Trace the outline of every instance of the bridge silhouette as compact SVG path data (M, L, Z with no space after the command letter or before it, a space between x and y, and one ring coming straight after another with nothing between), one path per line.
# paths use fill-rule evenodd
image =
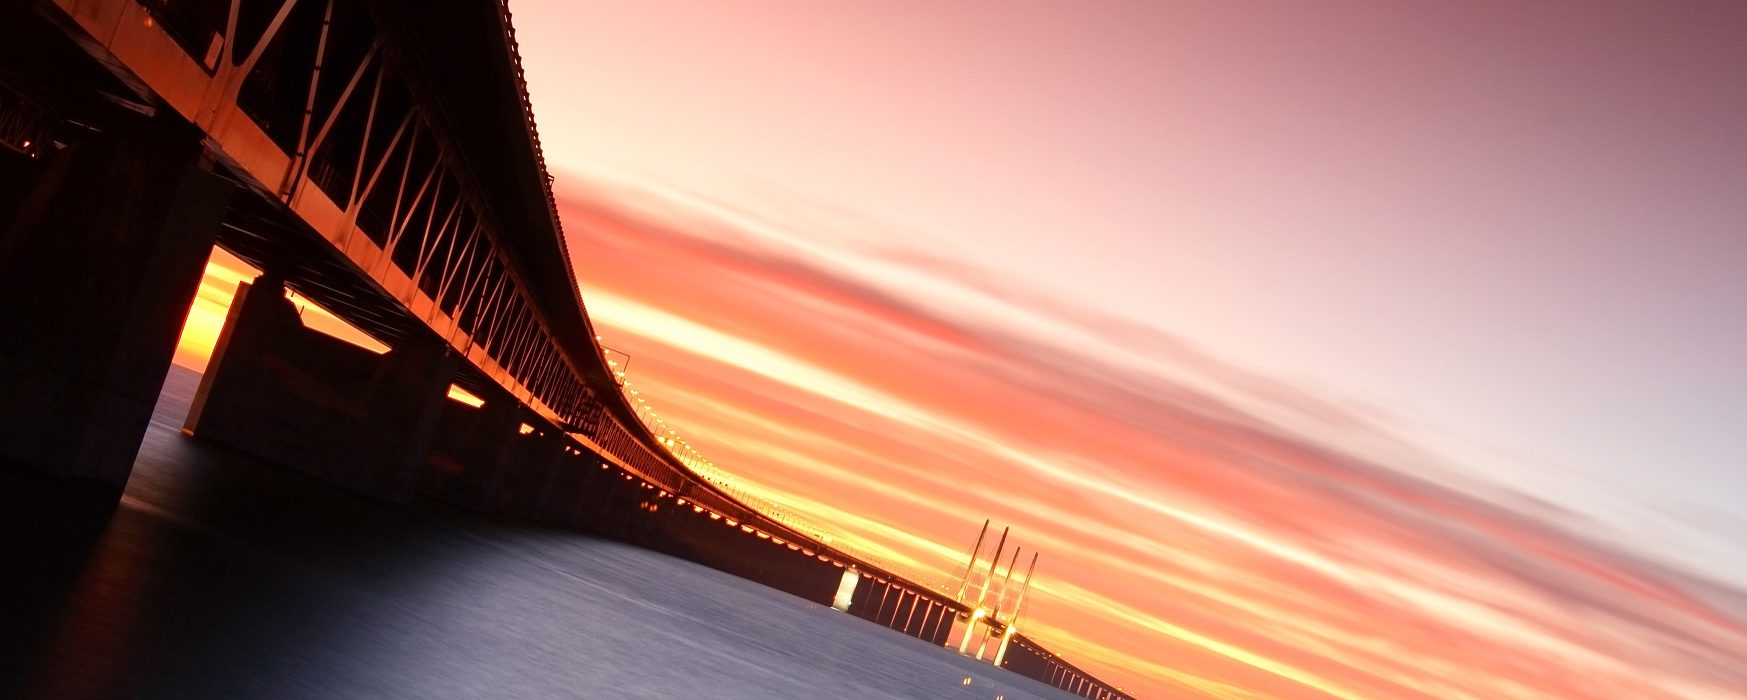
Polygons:
M185 423L184 432L386 502L433 498L478 511L604 534L718 568L828 606L846 589L849 613L936 645L945 645L956 624L976 626L975 607L765 513L694 471L638 418L600 346L578 290L529 103L507 4L486 0L432 4L400 0L33 0L0 6L0 393L0 484L9 527L21 542L44 534L98 530L121 498L210 250L215 244L263 272L239 289ZM1128 697L998 620L984 623L1009 642L998 662L1011 671L1089 698ZM380 354L305 328L286 291L316 303L389 347ZM479 399L477 407L448 400L455 386Z

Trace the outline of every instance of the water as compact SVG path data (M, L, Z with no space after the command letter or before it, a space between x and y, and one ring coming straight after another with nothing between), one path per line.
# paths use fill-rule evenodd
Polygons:
M23 662L20 696L51 698L479 698L483 697L678 698L1060 698L1065 694L881 627L720 572L641 549L578 534L493 523L430 504L388 507L180 435L180 423L198 376L176 367L169 380L120 509L79 567L53 585L63 594L33 601L40 625L9 625L12 660Z

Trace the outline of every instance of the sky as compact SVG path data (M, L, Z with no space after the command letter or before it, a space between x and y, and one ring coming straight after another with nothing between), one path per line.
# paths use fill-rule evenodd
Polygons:
M631 357L627 375L668 424L737 482L929 582L952 583L984 517L1042 556L1021 629L1142 698L1747 698L1747 238L1747 41L1747 6L1728 3L1514 3L836 2L511 1L535 113L585 304L608 346ZM201 294L209 307L222 302L218 272Z

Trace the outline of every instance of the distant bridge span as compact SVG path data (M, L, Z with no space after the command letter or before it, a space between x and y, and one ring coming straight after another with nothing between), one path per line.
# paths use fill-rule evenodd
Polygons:
M401 0L34 0L0 6L0 328L0 482L24 528L100 523L120 497L211 246L217 244L265 272L239 292L187 423L187 431L373 496L399 501L423 494L469 507L620 536L829 604L845 571L860 572L858 595L881 604L851 612L941 645L967 606L758 512L695 474L656 440L618 389L580 298L529 105L507 4L485 0L432 4ZM1126 697L1025 639L1009 668L1086 697ZM390 346L379 355L308 331L283 293L289 287ZM477 408L445 399L452 383L483 399Z

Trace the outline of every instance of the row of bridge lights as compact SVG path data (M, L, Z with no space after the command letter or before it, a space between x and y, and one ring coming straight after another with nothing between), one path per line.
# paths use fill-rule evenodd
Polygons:
M738 529L744 533L753 535L759 539L768 541L777 546L783 546L804 556L828 563L837 568L858 572L862 575L883 584L892 583L889 579L881 578L865 572L861 572L857 564L844 562L825 554L783 539L775 535L738 521L731 517L722 514L695 503L689 503L695 515L706 515L711 521L722 521L726 527ZM677 506L684 507L689 501L659 489L658 498L673 498ZM652 502L647 509L653 512L659 509ZM899 584L899 588L902 592L911 590ZM655 486L645 483L645 488L655 489Z
M804 546L787 540L729 516L677 495L646 481L639 480L640 488L657 491L656 497L641 504L639 508L651 512L659 512L660 506L657 500L672 500L677 508L689 506L695 515L706 516L712 521L722 522L725 526L770 542L774 545L783 547L819 561L829 563L838 568L858 569L855 564L843 562ZM630 481L633 477L627 474L625 478Z
M849 553L888 572L898 571L889 562L847 542L834 542L834 538L822 529L794 515L781 505L766 499L750 495L670 427L627 376L628 356L625 363L609 357L608 364L622 390L635 405L639 418L662 445L695 472L758 511L797 530L811 534L823 543ZM835 566L858 572L858 567L781 538L678 496L645 481L640 481L642 489L657 490L659 499L672 499L679 508L690 505L695 515L707 515L710 520L722 522L727 526ZM972 630L979 618L992 616L993 611L979 606L971 615ZM657 512L660 506L652 500L639 506L650 512ZM883 584L892 582L862 571L865 576ZM625 355L602 344L601 348L605 354ZM912 582L922 579L906 571L904 577ZM950 591L950 585L940 583L935 586L942 592ZM900 592L911 591L911 587L898 584ZM1053 658L1067 661L1064 655L1052 654ZM922 593L919 586L914 592ZM970 633L967 629L965 643Z
M798 531L813 535L821 542L852 553L862 560L876 565L887 571L896 571L889 561L850 543L838 541L822 528L799 516L782 504L750 494L712 461L704 457L667 422L628 377L629 355L606 346L601 335L596 335L596 341L607 361L608 367L627 399L632 402L639 419L662 446L697 474L756 510ZM909 580L921 580L905 572ZM940 583L939 588L944 591L949 587Z

